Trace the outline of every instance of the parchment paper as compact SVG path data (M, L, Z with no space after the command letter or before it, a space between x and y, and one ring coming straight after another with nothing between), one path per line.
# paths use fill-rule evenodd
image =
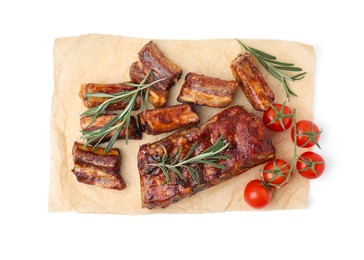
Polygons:
M250 180L258 178L263 165L256 167L241 175L162 209L147 210L141 208L141 201L139 175L137 168L137 154L139 146L148 142L153 142L171 134L170 133L153 136L143 135L143 140L130 140L126 147L124 139L117 141L115 146L121 150L121 174L127 185L126 190L118 191L99 188L95 186L79 183L71 171L73 167L72 152L73 141L80 140L79 124L80 113L86 110L78 96L81 83L111 83L129 81L129 66L138 59L138 51L150 40L107 35L81 35L83 36L56 39L54 45L54 92L52 100L51 137L51 173L49 193L49 211L74 211L88 213L140 214L159 213L200 213L230 211L252 210L245 202L243 198L244 187ZM183 75L180 81L171 89L167 105L179 104L176 99L187 72L193 72L228 80L234 79L229 64L241 51L235 39L203 40L154 40L165 55L183 69ZM289 84L299 97L292 97L289 106L297 109L298 119L312 119L313 101L313 87L315 56L313 47L295 42L268 40L242 40L247 44L277 56L279 60L293 63L307 71L306 77L302 80ZM294 171L290 183L276 192L271 202L264 210L307 208L308 202L309 182ZM293 145L288 132L282 133L270 132L278 157L290 162L293 157ZM277 103L286 100L284 91L280 83L259 66L260 70L275 94ZM198 106L194 106L195 111L200 115L202 123L223 109ZM241 104L249 111L262 115L255 111L239 88L231 105Z

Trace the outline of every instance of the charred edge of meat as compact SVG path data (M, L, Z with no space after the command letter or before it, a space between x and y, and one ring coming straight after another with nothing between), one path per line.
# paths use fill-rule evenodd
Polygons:
M122 83L106 84L89 83L85 84L82 84L80 88L79 95L85 107L90 108L97 106L101 104L109 98L90 97L86 97L85 94L101 93L110 94L114 94L127 91L134 90L135 88ZM113 104L109 105L106 110L120 110L125 109L128 104L121 101ZM139 95L136 100L134 105L133 110L137 110L140 109L141 103L141 99Z
M104 188L120 190L124 189L126 186L120 174L120 153L118 149L112 149L106 154L104 154L104 148L94 148L91 146L85 146L80 143L74 142L73 151L72 151L74 163L74 167L72 171L76 177L77 181L86 184L98 186Z
M164 55L153 41L150 41L139 51L138 56L139 54L139 59L142 63L142 67L145 73L150 70L152 70L152 76L153 80L161 79L166 78L163 82L163 89L167 90L175 84L180 78L182 73L182 69L170 60Z
M199 116L192 110L191 106L186 104L185 104L168 107L155 109L143 111L143 112L138 114L138 120L140 129L149 135L155 135L193 126L200 122Z
M104 115L100 115L90 126L89 123L91 122L92 118L91 116L85 116L80 118L80 125L82 130L90 132L101 128L104 126L117 115L115 114L102 114ZM129 125L128 130L128 138L138 140L142 139L142 136L137 124L135 117L131 116ZM119 134L117 139L125 139L126 137L126 127L125 124ZM109 133L100 143L109 141L112 137L114 135L115 131ZM91 144L95 144L98 140L96 140Z
M269 109L270 105L274 100L275 98L274 94L260 72L255 64L252 56L248 53L244 53L243 55L239 55L236 59L232 61L231 65L231 69L236 80L240 82L241 88L248 100L251 104L255 110L262 111Z
M149 96L148 98L150 103L156 108L164 107L166 105L168 97L168 91L160 89L154 88L152 85L149 92Z
M177 99L180 102L207 106L214 107L218 107L222 108L227 107L232 100L233 100L233 96L237 90L239 85L237 81L230 80L230 81L217 78L210 77L190 72L186 75L184 84L182 86L181 90Z
M156 108L165 106L167 102L168 95L168 91L163 89L165 89L164 85L164 81L155 84L150 87L149 96L148 98L150 103ZM138 84L143 80L146 74L143 70L142 68L142 64L140 61L136 61L138 62L135 62L131 65L129 73L130 79L134 82ZM146 82L149 83L153 82L153 77L149 76Z

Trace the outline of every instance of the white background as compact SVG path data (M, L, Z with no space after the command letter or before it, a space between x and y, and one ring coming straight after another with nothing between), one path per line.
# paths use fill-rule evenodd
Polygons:
M0 259L117 259L121 258L128 259L264 259L363 259L363 199L364 171L361 165L363 160L363 74L364 64L363 45L363 8L359 6L360 1L255 1L177 1L99 1L62 1L0 1L0 103L1 109L0 132L1 147L0 152ZM154 215L148 216L88 215L72 213L47 213L49 174L50 105L53 88L53 65L52 60L53 42L56 37L73 36L86 33L101 33L150 38L189 39L218 38L235 38L278 39L300 41L314 46L317 54L314 119L324 130L321 141L322 153L327 162L327 170L321 178L311 182L309 197L309 208L305 210L262 212L243 212L197 215Z

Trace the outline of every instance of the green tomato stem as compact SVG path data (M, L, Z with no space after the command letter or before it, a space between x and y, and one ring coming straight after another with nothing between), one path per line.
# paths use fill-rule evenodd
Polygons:
M297 154L297 132L296 115L296 109L293 109L293 122L294 140L293 139L294 146L294 156L290 167L290 171L289 176L291 175L295 164L297 161L299 157Z

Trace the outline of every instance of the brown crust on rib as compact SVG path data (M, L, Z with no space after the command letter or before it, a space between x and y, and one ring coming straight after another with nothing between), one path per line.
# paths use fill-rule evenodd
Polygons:
M89 116L85 116L80 118L80 125L82 130L87 131L93 131L101 128L104 126L117 115L114 114L103 114L96 118L96 120L90 125L89 125L93 117ZM130 123L128 129L128 138L131 139L135 139L140 140L142 137L141 133L137 125L135 117L131 116L130 121ZM125 124L119 134L117 139L125 139L126 137L126 131ZM102 141L103 142L100 143L109 141L112 137L114 135L115 131L113 131L107 135ZM92 144L96 144L97 140L92 143Z
M274 94L270 88L255 64L252 56L248 53L244 53L243 55L239 55L236 59L232 61L231 65L231 69L236 80L241 84L241 88L244 93L249 101L252 105L255 110L261 111L265 111L269 109L271 104L275 98Z
M149 95L148 97L149 101L153 106L157 108L165 106L167 102L168 95L168 91L164 89L163 85L163 81L155 84L150 87ZM146 75L142 68L142 64L140 61L136 61L138 62L135 62L131 65L129 74L130 78L133 82L138 84L143 80ZM153 80L150 75L146 81L146 83L150 83L154 81Z
M139 84L144 78L146 75L147 74L143 71L142 64L140 61L135 61L137 62L132 63L131 67L130 65L129 76L132 82ZM147 82L150 82L151 78L149 77L148 76ZM159 84L158 82L157 84Z
M168 95L168 90L179 80L182 73L182 69L175 64L170 60L161 52L153 41L150 41L142 48L138 54L139 56L139 61L133 63L130 68L130 79L136 83L140 83L148 72L151 71L150 75L146 81L148 83L150 83L160 79L164 79L164 80L155 84L150 88L149 97L148 97L150 102L156 108L165 106L167 101Z
M164 90L168 90L172 86L178 81L182 73L182 69L170 60L162 53L154 42L150 41L142 48L138 54L144 71L146 74L149 70L153 70L151 75L153 80L156 80L166 78L163 82L163 86Z
M108 84L104 84L88 83L86 84L82 84L80 88L79 95L85 107L90 108L97 106L101 104L109 98L90 97L86 97L85 94L99 93L112 94L136 89L134 87L128 86L124 84L120 83ZM125 109L128 103L119 102L109 105L106 110L120 110ZM138 110L141 105L141 101L140 96L138 96L134 105L133 110Z
M141 184L142 202L142 206L147 208L164 207L207 188L218 184L239 175L253 167L271 160L275 155L275 149L264 125L261 119L254 115L247 112L240 106L234 106L224 110L210 119L203 125L175 133L161 140L154 143L142 145L139 150L138 157L138 166ZM164 155L162 144L166 149L168 154L172 155L182 148L182 159L187 153L193 144L197 142L197 147L193 156L199 154L205 150L218 140L222 134L231 145L221 154L231 156L231 159L217 161L217 163L227 166L225 170L218 169L214 167L204 164L192 165L200 174L200 179L201 185L194 182L185 169L181 169L187 181L187 183L177 177L176 173L170 172L170 181L168 185L165 185L165 178L163 172L158 168L149 164L158 163Z
M72 152L74 163L74 167L72 171L76 177L79 182L87 184L94 185L104 188L120 190L124 189L126 186L120 174L120 153L118 149L111 149L106 155L103 148L95 148L92 152L93 146L84 146L82 143L74 142L73 150Z
M151 135L155 135L189 127L196 125L200 122L199 116L192 110L191 105L184 104L162 108L154 109L144 111L138 115L139 128L147 134Z
M237 90L239 85L237 81L231 81L223 80L193 73L188 73L185 78L185 81L182 87L179 95L177 99L180 102L190 103L195 104L208 106L213 107L221 107L219 108L227 107L232 100L234 95Z

